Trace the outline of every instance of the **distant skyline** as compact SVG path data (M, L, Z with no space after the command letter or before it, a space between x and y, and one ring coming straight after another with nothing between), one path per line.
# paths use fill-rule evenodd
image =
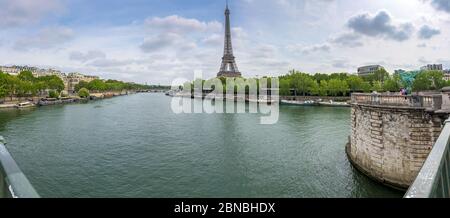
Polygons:
M219 70L223 49L225 0L131 0L127 1L115 0L0 0L0 65L26 65L44 68L54 68L67 72L78 72L127 81L152 84L169 84L177 77L193 78L194 70L202 70L205 78L214 77ZM399 68L409 70L418 69L425 64L440 63L450 69L450 1L446 0L240 0L230 0L233 45L237 63L244 77L284 74L293 69L310 73L354 72L362 65L379 64L385 66L390 73Z

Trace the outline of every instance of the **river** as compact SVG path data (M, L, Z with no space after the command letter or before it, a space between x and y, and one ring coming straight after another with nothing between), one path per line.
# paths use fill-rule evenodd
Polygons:
M87 103L44 107L28 110L0 110L0 134L6 138L8 148L20 167L42 197L228 197L401 197L403 193L385 187L372 181L355 170L348 161L344 150L350 131L350 108L280 106L279 122L274 125L259 125L259 114L174 114L170 107L171 98L158 94L137 94Z

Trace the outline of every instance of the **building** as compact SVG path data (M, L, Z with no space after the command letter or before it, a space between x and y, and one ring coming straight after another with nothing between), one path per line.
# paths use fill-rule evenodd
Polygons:
M444 78L442 78L446 81L450 81L450 69L445 70L443 71L444 73Z
M16 76L21 72L20 69L19 69L15 67L0 66L0 71L5 73L8 74Z
M358 70L358 75L361 76L367 76L375 73L376 71L384 69L385 68L379 65L369 65L371 66L367 66L359 67Z
M81 82L82 81L87 83L97 79L99 79L99 77L97 76L84 75L80 73L69 73L67 76L63 77L63 81L65 86L65 92L66 90L68 94L74 94L75 92L75 86Z
M25 71L29 71L34 75L32 76L39 77L46 76L55 75L61 78L65 76L62 72L57 70L51 69L40 69L35 67L23 66L14 66L16 65L8 67L9 66L0 66L0 71L1 71L8 74L16 76L20 74L20 72Z
M443 65L441 64L429 64L420 68L422 69L420 70L425 71L443 71Z
M58 76L64 83L65 87L65 91L69 94L75 94L75 87L80 81L89 82L100 78L97 76L93 76L85 75L78 73L73 73L65 74L58 70L52 69L40 69L35 67L21 66L0 66L0 71L12 75L16 76L20 74L20 72L25 71L30 71L35 77L52 76Z
M222 58L222 62L220 70L218 74L217 73L217 77L241 77L242 75L238 70L234 55L233 54L232 42L231 38L230 11L227 4L225 12L225 37L224 54Z

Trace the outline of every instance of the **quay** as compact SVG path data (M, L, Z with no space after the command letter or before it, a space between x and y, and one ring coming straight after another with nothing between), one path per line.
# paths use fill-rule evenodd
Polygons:
M351 123L351 135L345 150L351 163L360 171L375 180L391 187L403 190L411 189L406 196L413 197L450 197L448 163L449 155L448 151L450 131L448 120L450 112L450 89L443 89L441 93L427 93L407 96L384 94L352 94ZM445 194L438 195L430 193L432 190L444 190ZM419 190L428 190L429 193L418 195ZM425 185L431 186L433 182L433 188L424 188Z

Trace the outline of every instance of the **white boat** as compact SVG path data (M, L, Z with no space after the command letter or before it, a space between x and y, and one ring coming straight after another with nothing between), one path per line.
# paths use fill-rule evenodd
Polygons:
M20 109L24 108L28 108L35 107L36 105L30 102L20 102L22 103L18 103L15 107Z
M312 101L302 101L286 100L281 100L282 105L283 104L292 105L309 106L317 105L317 103L316 102L311 100Z
M319 105L323 106L338 107L350 107L350 104L346 102L335 102L331 100L327 102L319 102Z

